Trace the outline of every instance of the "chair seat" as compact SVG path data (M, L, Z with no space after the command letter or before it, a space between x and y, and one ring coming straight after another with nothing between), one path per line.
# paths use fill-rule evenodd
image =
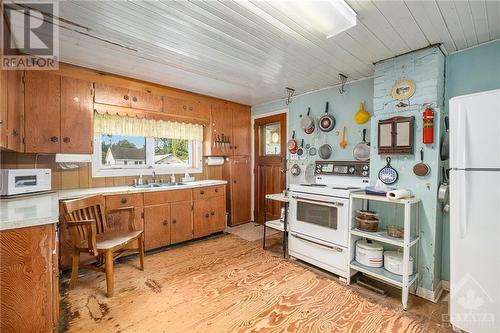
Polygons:
M96 235L96 240L97 250L107 250L112 249L121 245L125 244L130 241L138 238L143 232L142 230L137 230L133 231L125 231L107 232ZM79 247L82 248L87 248L88 246L87 241L83 241Z

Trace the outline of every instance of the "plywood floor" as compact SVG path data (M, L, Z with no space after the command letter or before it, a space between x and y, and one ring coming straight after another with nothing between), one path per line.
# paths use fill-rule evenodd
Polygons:
M144 273L136 269L138 258L115 265L115 297L106 299L104 274L87 271L83 272L75 289L63 291L63 317L61 321L61 331L80 332L349 332L451 332L450 328L442 324L441 315L446 312L446 303L434 304L415 297L410 298L410 309L407 313L400 309L397 293L383 296L357 286L347 287L336 280L334 276L312 269L297 261L285 260L280 257L279 236L273 236L276 244L270 251L261 250L261 241L248 242L235 235L225 235L147 256Z

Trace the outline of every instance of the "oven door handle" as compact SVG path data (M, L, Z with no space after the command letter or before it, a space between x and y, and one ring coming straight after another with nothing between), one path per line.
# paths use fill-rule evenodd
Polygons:
M330 202L312 199L309 199L296 196L292 196L292 198L297 200L300 201L314 204L318 204L326 206L335 207L340 207L344 206L344 203L340 202Z
M302 237L296 234L292 233L291 235L294 237L307 242L320 246L333 250L337 252L343 252L344 250L344 249L338 246L332 245L328 245L321 242L315 241L308 238Z

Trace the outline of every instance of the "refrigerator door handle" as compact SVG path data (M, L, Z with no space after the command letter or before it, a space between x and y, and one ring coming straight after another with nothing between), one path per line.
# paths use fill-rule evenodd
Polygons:
M459 190L460 195L459 206L460 212L458 217L459 221L459 225L460 235L461 239L464 239L467 233L468 210L467 206L468 204L467 200L468 194L467 178L466 176L467 172L463 171L459 171L460 177L459 183L461 188Z
M467 128L467 113L466 106L462 102L459 106L459 111L457 115L458 121L458 132L457 130L458 143L457 147L461 147L461 152L455 151L457 160L458 160L455 167L466 168L467 158L466 154L469 148L467 146L468 131Z

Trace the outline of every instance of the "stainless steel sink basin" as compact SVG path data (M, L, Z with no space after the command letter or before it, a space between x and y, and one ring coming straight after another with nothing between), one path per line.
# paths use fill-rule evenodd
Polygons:
M141 188L139 189L145 188L143 189L149 188L168 187L172 186L176 186L187 185L186 183L178 182L175 182L171 183L153 183L137 185L132 185L136 188Z

